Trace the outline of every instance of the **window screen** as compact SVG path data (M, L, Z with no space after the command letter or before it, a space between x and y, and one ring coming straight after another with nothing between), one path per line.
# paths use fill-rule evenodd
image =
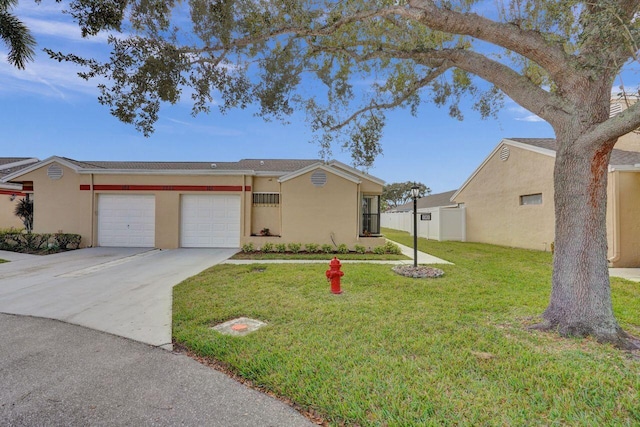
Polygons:
M253 193L253 205L279 205L279 193Z
M542 204L542 194L540 193L536 193L538 194L522 195L520 197L520 205L538 205Z

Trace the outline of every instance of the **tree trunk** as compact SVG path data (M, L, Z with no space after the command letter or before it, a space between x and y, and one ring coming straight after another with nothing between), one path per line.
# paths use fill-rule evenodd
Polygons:
M554 176L556 223L554 265L550 303L543 316L545 322L539 327L545 329L557 329L562 336L592 336L601 342L609 342L624 348L634 347L633 340L619 326L613 314L607 260L606 211L606 198L608 165L611 151L616 141L609 141L597 147L587 149L558 137Z

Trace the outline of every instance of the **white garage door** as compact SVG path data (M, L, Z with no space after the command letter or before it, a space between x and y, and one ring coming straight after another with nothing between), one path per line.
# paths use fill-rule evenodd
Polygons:
M214 195L183 195L181 202L181 247L221 247L238 248L240 243L240 196Z
M154 247L155 243L155 197L151 195L107 195L103 194L98 196L98 245L114 247Z

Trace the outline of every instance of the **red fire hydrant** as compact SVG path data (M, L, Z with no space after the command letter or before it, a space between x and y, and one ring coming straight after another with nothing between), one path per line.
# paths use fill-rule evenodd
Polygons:
M331 292L334 294L340 294L342 293L340 281L342 276L344 275L344 272L340 271L341 265L340 261L335 257L329 262L330 269L325 272L327 280L331 282Z

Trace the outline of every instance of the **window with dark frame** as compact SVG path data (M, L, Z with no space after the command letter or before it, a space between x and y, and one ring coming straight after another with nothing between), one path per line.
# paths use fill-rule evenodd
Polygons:
M253 193L253 205L261 205L268 206L279 205L280 201L280 193Z
M521 195L520 198L520 205L524 206L527 205L541 205L542 203L542 193L535 193L537 194Z

